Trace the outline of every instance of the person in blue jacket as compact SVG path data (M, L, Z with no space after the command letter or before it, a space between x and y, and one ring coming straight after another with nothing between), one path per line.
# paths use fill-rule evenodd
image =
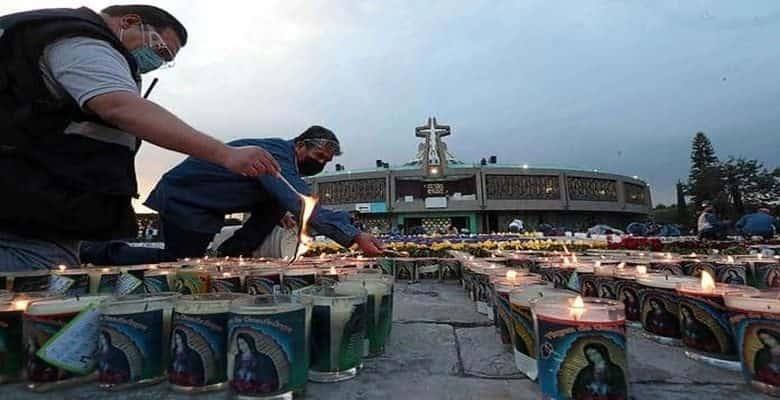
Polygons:
M759 208L756 212L745 215L739 219L735 225L740 234L745 237L761 236L765 239L770 239L775 235L778 218L774 217L767 208Z
M254 177L237 174L219 165L190 157L164 174L144 204L159 213L165 250L130 248L125 244L99 244L90 249L81 248L86 260L95 264L127 264L148 263L203 256L215 234L222 229L225 215L235 213L251 213L251 217L234 234L219 247L218 252L224 256L250 256L288 212L294 215L300 215L302 204L301 198L279 176L265 175ZM292 140L278 138L258 139L243 139L227 142L229 146L256 146L269 152L279 164L281 176L303 195L311 195L311 190L302 177L319 174L328 162L341 153L339 141L333 132L321 126L312 126ZM362 232L353 225L347 212L330 210L317 205L308 224L319 234L326 236L346 247L356 244L368 257L382 254L382 243L368 233Z

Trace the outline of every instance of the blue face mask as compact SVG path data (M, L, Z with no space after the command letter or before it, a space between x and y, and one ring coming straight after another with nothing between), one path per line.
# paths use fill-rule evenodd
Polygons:
M162 66L164 63L164 59L154 50L150 47L145 45L132 51L131 52L137 63L139 69L142 74L155 70Z

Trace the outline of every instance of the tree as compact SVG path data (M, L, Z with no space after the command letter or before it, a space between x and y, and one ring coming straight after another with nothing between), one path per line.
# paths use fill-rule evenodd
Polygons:
M685 197L685 185L679 180L676 186L677 203L676 206L677 212L676 219L676 223L685 225L689 223L689 214L687 208Z
M713 147L710 141L703 132L697 132L693 139L691 157L691 168L688 181L687 194L691 196L693 204L698 208L703 201L710 201L716 198L721 192L723 187L722 183L719 163Z
M778 169L770 173L759 161L730 157L726 162L722 163L721 168L727 194L736 214L741 215L745 213L746 206L756 207L765 204L777 201L780 196L780 186Z

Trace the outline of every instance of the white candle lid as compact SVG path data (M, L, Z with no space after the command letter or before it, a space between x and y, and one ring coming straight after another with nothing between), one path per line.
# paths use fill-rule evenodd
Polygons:
M770 289L766 290L762 290L757 293L748 293L728 294L724 296L725 303L730 309L757 312L763 312L775 314L780 314L780 290L776 289Z
M580 323L585 322L599 323L616 322L625 320L625 307L623 303L618 301L613 300L589 297L582 298L584 307L575 310L576 318L572 314L574 298L541 298L532 302L532 309L535 316L539 317L576 322Z
M677 285L688 282L698 283L698 279L693 277L672 275L659 273L650 273L642 275L636 275L636 281L645 286L668 289L676 289Z

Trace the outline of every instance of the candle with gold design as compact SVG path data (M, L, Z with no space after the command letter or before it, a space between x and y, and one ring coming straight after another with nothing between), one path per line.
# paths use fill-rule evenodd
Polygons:
M511 336L514 331L514 323L511 314L511 309L509 296L511 291L518 288L526 286L530 283L541 282L541 276L537 274L533 274L524 272L519 273L514 270L508 270L503 277L492 277L491 282L493 311L496 330L503 344L507 346L512 346L512 340Z
M649 273L641 276L637 276L636 281L640 286L639 293L640 315L641 323L647 337L664 344L675 345L682 345L678 315L679 309L679 297L675 290L679 284L698 283L696 278L655 273Z
M56 296L47 292L33 292L17 294L0 290L0 335L3 345L0 349L0 384L21 380L24 367L25 348L23 338L23 325L22 316L31 301L46 298L52 298Z
M264 295L277 294L281 292L281 270L276 268L259 268L250 270L247 272L245 280L245 285L247 293L254 295Z

